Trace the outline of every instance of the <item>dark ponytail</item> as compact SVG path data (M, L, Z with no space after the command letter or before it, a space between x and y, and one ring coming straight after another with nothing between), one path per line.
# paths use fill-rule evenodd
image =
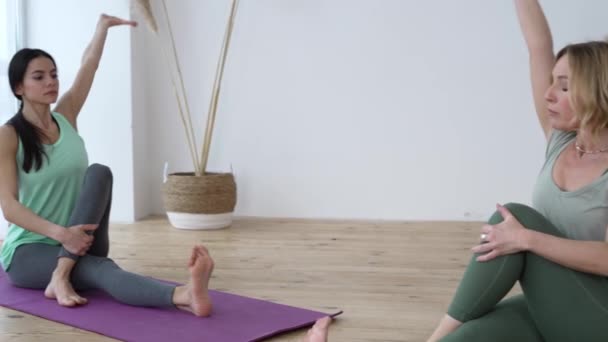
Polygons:
M13 127L17 133L22 144L24 157L22 167L27 174L33 167L36 171L40 170L43 164L43 157L46 157L48 161L48 156L42 145L41 137L43 133L35 126L25 119L22 111L23 103L21 103L20 109L6 124Z
M42 137L44 134L40 129L24 118L22 97L16 93L17 87L23 83L28 65L34 59L40 57L49 58L55 65L55 62L51 55L42 50L36 49L28 49L27 48L19 51L14 55L10 62L8 70L9 82L12 90L15 97L20 100L20 106L19 110L6 124L12 126L15 130L22 144L24 155L22 167L27 174L33 169L36 171L40 170L43 165L43 156L48 160L48 156L45 151L42 144Z

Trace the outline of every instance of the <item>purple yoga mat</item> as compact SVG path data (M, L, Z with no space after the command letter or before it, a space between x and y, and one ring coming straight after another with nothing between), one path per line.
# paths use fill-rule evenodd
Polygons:
M104 293L97 291L88 291L84 293L90 302L86 306L74 308L60 307L56 302L45 298L42 291L16 288L9 283L7 276L0 268L0 305L12 309L121 340L128 341L164 342L168 341L183 342L195 341L228 342L259 341L286 332L309 326L317 319L328 315L333 316L339 315L341 311L329 314L273 303L266 301L215 291L209 292L215 307L212 315L207 318L200 318L176 309L159 309L134 307L119 303Z

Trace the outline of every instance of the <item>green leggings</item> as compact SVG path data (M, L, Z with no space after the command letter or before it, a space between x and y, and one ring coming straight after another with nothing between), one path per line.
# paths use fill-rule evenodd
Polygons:
M441 340L441 342L476 342L480 341L507 342L562 342L571 341L581 342L608 341L608 279L601 276L578 272L552 262L532 253L523 252L497 258L485 263L477 262L474 256L466 270L447 314L465 324ZM505 205L525 228L553 235L563 237L562 233L551 223L534 209L520 204ZM502 300L519 279L524 294ZM502 221L501 215L497 212L489 220L489 224L496 224Z

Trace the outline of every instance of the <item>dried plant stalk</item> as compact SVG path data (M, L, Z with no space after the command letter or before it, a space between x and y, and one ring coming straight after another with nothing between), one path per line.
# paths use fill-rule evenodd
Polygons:
M227 25L217 67L212 96L208 113L201 159L201 164L199 168L204 174L206 171L215 120L223 75L227 54L229 48L237 10L239 4L239 0L232 0L232 3L230 15Z
M184 101L184 105L186 112L185 121L187 121L187 125L185 122L184 124L189 130L192 137L192 143L194 146L194 156L193 161L196 165L195 170L195 175L200 176L202 171L204 174L204 170L201 170L197 167L200 165L198 159L198 154L196 148L195 136L192 123L189 104L187 99L187 95L184 84L180 65L175 44L175 41L170 20L167 9L165 0L162 0L163 9L165 16L171 44L176 68L179 77L178 77L181 88L181 93Z
M169 37L173 46L177 75L177 77L173 71L167 50L160 36L157 23L153 13L152 6L149 0L134 0L135 8L143 17L151 31L159 38L161 49L169 70L173 91L176 98L179 113L185 132L190 154L194 168L194 171L197 176L201 176L200 164L198 160L198 153L195 140L189 108L187 101L183 84L183 79L175 50L172 32ZM162 0L166 19L169 30L171 33L170 23L165 2ZM184 103L182 106L182 100L176 84L175 78L178 78L181 85L183 101ZM183 108L185 106L186 113Z
M148 26L154 33L158 34L158 26L156 22L155 18L153 14L152 7L149 0L133 0L137 11L142 15Z

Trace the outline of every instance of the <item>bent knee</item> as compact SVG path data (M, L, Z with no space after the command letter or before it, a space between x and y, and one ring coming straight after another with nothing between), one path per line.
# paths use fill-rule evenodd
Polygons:
M521 211L524 212L537 212L535 209L527 205L519 203L513 202L511 202L504 205L503 206L507 208L512 213Z
M95 163L90 166L87 170L87 177L91 177L97 182L106 182L110 185L113 179L113 175L111 170L108 166L100 164Z
M542 214L535 209L527 205L519 203L508 203L503 205L523 226L529 229L553 235L557 236L561 236L564 234L557 228ZM502 218L499 212L495 213Z

